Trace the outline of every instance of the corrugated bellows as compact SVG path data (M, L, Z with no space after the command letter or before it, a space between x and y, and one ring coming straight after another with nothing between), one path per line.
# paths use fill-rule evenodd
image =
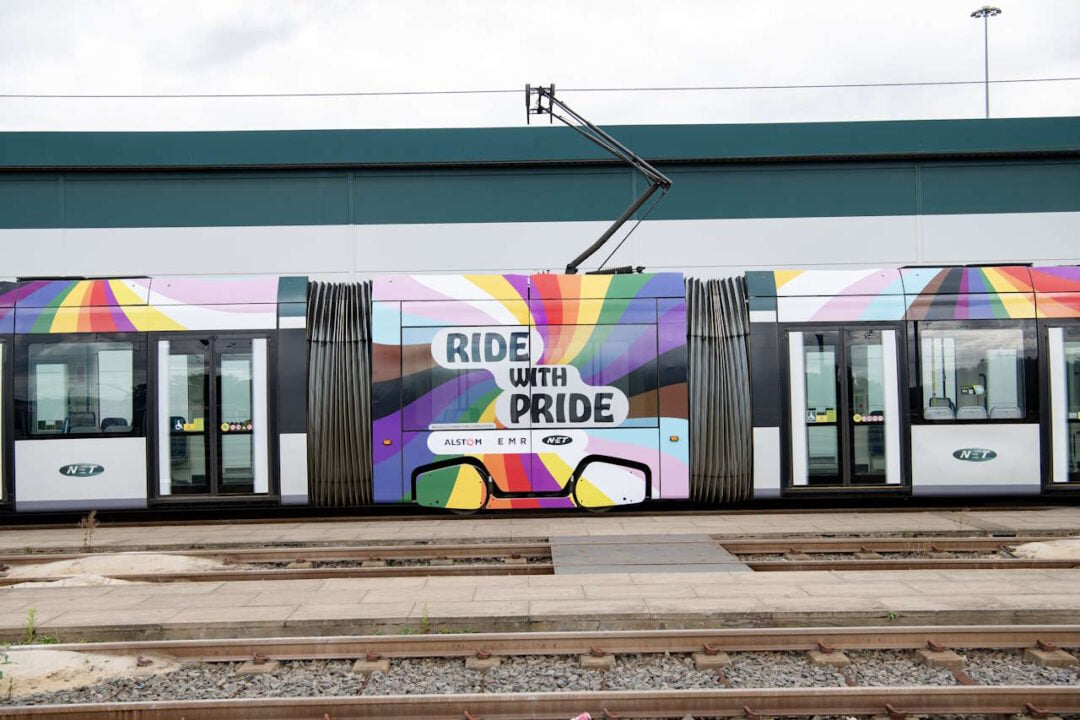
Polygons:
M310 503L317 506L347 506L368 505L373 502L371 438L371 283L340 283L310 282L307 307L308 369L308 470Z
M686 293L688 324L688 371L690 402L690 498L696 502L717 504L750 499L752 492L752 429L748 343L749 327L745 281L740 278L703 280L686 278Z

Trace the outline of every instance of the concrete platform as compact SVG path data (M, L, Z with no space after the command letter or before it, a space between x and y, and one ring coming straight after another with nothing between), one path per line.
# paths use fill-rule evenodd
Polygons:
M468 631L698 627L810 626L955 623L1075 623L1080 616L1080 570L967 570L963 571L837 572L628 574L622 573L559 575L306 580L146 584L99 587L0 588L0 642L23 637L28 611L34 607L38 631L68 642L81 640L320 635L381 632Z
M682 534L623 536L619 535L601 536L556 536L549 538L555 574L584 574L622 572L629 573L672 573L728 571L737 572L751 572L750 568L718 545L708 534Z
M423 577L134 584L91 587L0 587L0 642L16 640L24 635L28 613L34 609L38 631L68 641L115 639L220 637L496 630L913 624L942 623L1075 623L1080 616L1080 570L976 570L752 572L705 568L706 572L633 572L609 562L602 570L542 576ZM323 544L561 538L571 545L624 545L628 535L654 545L659 535L669 547L700 544L703 538L821 534L1080 534L1080 507L1038 510L764 514L760 513L608 516L569 515L563 518L480 517L397 521L365 520L255 524L173 525L152 529L103 526L94 533L95 547L214 545L224 543L316 542ZM83 535L77 528L0 531L0 549L8 553L27 547L80 547Z
M944 510L910 511L894 509L871 511L766 513L748 512L713 512L640 515L571 513L553 518L490 515L476 516L447 516L442 519L352 519L306 522L164 524L149 530L144 526L117 527L104 523L93 532L94 548L125 547L213 546L240 543L258 544L307 542L330 544L461 541L489 539L525 540L561 536L581 536L705 534L723 538L778 537L812 534L850 535L969 534L1080 534L1080 506L1006 510ZM27 548L81 548L84 534L74 524L69 528L0 528L0 552L19 552Z

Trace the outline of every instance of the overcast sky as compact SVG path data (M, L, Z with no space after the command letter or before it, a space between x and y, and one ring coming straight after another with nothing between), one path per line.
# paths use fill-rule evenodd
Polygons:
M0 94L140 94L361 92L484 89L513 90L503 94L373 97L205 99L90 99L0 98L0 130L167 130L515 126L524 124L524 84L556 82L560 96L588 119L605 124L772 122L982 117L983 86L675 92L573 92L571 88L829 84L983 80L983 24L969 15L982 4L975 0L817 0L540 0L0 0ZM989 21L991 79L1080 77L1080 0L1000 0L1001 15ZM1080 81L991 85L991 116L1080 115Z

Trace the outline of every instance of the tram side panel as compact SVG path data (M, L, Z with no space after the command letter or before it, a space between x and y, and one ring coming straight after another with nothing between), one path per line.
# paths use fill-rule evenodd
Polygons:
M1007 266L835 271L782 271L747 274L751 305L755 424L755 471L770 471L769 423L779 406L780 485L785 495L809 492L909 492L915 495L1031 494L1040 492L1042 477L1050 475L1051 439L1057 426L1056 463L1066 468L1070 412L1080 415L1065 397L1068 385L1064 379L1053 386L1060 396L1051 418L1042 404L1039 375L1060 365L1058 375L1065 379L1066 323L1042 331L1047 353L1061 355L1056 365L1039 355L1036 316L1072 314L1069 304L1049 295L1080 289L1076 268L1055 268L1042 273L1045 292L1036 297L1033 279L1041 270ZM777 403L767 379L774 357L780 397Z
M668 366L686 360L682 277L676 274L626 276L403 276L376 279L374 287L374 464L376 497L453 509L600 506L639 502L649 497L687 497L686 453L685 372Z
M304 357L302 330L294 328L282 347L277 340L279 278L132 278L122 279L32 281L15 289L13 358L15 398L15 503L18 511L142 508L153 502L275 499L278 493L279 442L277 423L281 408L294 415L286 427L303 437L303 378L290 370L288 383L276 372L280 361L297 371L296 356Z
M751 307L755 429L755 496L843 494L854 492L899 493L906 492L906 432L902 369L904 304L899 274L896 270L790 271L747 273ZM771 488L757 473L779 478ZM779 446L773 457L769 446Z
M993 267L902 268L909 332L911 392L912 489L913 495L964 496L1039 494L1041 487L1040 396L1039 389L1035 298L1028 268L1020 266Z
M751 383L751 412L753 427L753 498L777 498L781 496L782 480L782 435L781 431L782 393L786 384L781 381L779 358L776 288L772 271L750 271L746 275L750 328L749 359Z
M277 427L279 447L278 459L280 484L281 504L305 504L309 503L307 445L308 345L306 335L307 291L307 278L302 276L281 277L278 284L277 374L275 385L277 400Z
M14 458L16 510L25 511L146 507L147 469L145 413L146 399L146 338L128 317L130 311L147 303L149 292L148 279L79 281L42 281L23 283L16 288L13 356L15 409Z
M1080 492L1080 267L1032 267L1030 273L1036 293L1036 303L1039 327L1039 344L1042 370L1040 390L1043 398L1042 427L1043 454L1042 461L1044 488L1048 493Z

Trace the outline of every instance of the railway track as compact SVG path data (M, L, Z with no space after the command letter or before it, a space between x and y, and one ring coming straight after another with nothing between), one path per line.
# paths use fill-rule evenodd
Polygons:
M1035 717L1080 712L1080 694L1073 688L1013 687L988 687L937 688L919 687L697 691L552 693L549 698L530 694L452 694L443 696L258 699L211 701L134 703L119 708L114 704L7 708L8 719L105 720L235 720L240 717L270 720L344 720L351 717L378 720L409 718L437 720L518 720L544 718L564 720L589 711L592 718L628 718L801 717L824 715L884 716L899 719L917 715L968 714L1026 715Z
M157 699L151 701L56 705L7 705L0 713L11 718L162 720L213 720L229 718L441 718L568 718L588 710L595 718L728 717L839 715L878 715L898 718L915 714L1060 714L1080 712L1080 688L1074 671L1069 685L976 685L962 667L952 666L957 684L949 686L917 685L911 682L875 687L727 687L705 690L611 690L511 693L497 692L316 697L183 700ZM52 646L59 650L115 655L168 655L184 661L219 664L260 658L279 663L301 660L400 660L408 658L494 658L508 661L515 656L583 656L594 658L646 653L661 654L697 653L723 678L723 664L714 661L727 653L826 652L832 656L861 651L975 651L979 649L1044 650L1080 647L1080 626L965 626L959 627L762 629L489 634L169 641ZM607 676L620 672L613 662Z
M498 542L402 545L273 547L265 548L238 547L171 549L171 553L222 562L222 568L210 571L176 572L108 572L109 577L140 582L176 582L414 576L493 575L534 575L555 573L549 543L539 541L511 543ZM824 570L1007 569L1063 569L1080 567L1080 559L1037 559L1017 557L1012 552L1018 544L1055 539L1046 537L1016 537L1005 544L1001 538L973 537L928 537L924 538L812 538L717 540L718 544L756 572ZM104 553L32 552L0 556L0 565L14 567L98 557ZM0 577L0 586L32 581L51 581L63 576L43 571L41 575Z

